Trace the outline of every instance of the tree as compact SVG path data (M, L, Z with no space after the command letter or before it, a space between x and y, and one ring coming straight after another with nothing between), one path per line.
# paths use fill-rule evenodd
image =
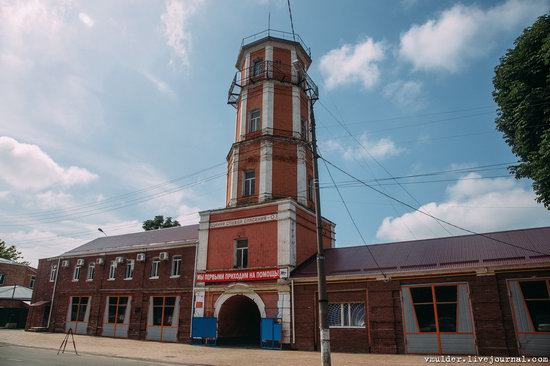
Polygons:
M0 238L0 258L17 261L24 258L22 257L21 252L17 251L16 247L13 245L8 247L6 243L2 240Z
M509 168L516 178L529 178L533 180L533 188L537 196L536 200L550 210L550 27L550 15L547 14L538 18L532 26L525 29L521 35L514 41L514 47L508 50L504 56L500 59L500 63L495 69L493 97L498 106L496 124L499 131L503 132L505 140L515 155L520 159L519 164Z
M166 217L166 220L163 215L158 215L151 219L144 221L142 226L145 231L161 229L162 228L178 227L181 226L177 220L172 220L172 217Z

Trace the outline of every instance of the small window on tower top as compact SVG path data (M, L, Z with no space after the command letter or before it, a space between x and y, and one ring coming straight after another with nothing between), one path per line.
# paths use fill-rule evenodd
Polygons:
M255 171L253 170L249 170L244 172L244 185L243 194L244 196L253 195L255 192Z
M256 108L256 110L251 111L249 117L249 127L248 125L249 131L247 132L254 132L260 130L261 114L260 110Z

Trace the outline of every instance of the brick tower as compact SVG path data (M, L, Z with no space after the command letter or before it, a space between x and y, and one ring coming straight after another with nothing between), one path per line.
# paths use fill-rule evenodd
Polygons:
M236 63L237 71L228 94L228 103L236 107L235 140L227 156L228 167L226 208L201 212L193 315L197 317L211 316L217 318L217 335L220 340L233 343L259 343L260 318L273 318L282 324L282 343L291 344L291 287L287 274L316 252L316 238L313 194L312 190L313 158L310 142L310 103L317 99L317 88L306 73L311 63L310 52L299 37L287 33L268 30L244 39ZM324 246L331 247L334 242L334 223L324 219Z

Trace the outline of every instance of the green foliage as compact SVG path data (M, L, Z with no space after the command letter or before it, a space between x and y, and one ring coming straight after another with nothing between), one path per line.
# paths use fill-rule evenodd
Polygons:
M166 217L166 219L161 215L157 215L152 219L144 221L142 226L145 231L161 229L162 228L179 227L180 225L178 221L176 220L172 220L172 217Z
M522 34L514 43L514 47L508 50L495 69L493 97L498 106L496 124L499 131L503 132L505 140L511 148L513 153L520 159L519 164L510 168L517 179L524 178L529 178L533 180L533 188L537 196L537 201L544 204L546 208L550 209L550 32L550 15L547 14L538 18L532 26L525 29Z
M14 245L10 246L7 245L4 241L0 239L0 258L17 261L24 258L21 254L21 252L17 251L16 247Z

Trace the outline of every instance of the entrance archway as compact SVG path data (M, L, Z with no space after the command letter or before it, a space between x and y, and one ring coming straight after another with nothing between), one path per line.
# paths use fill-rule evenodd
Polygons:
M261 315L257 305L251 298L243 295L234 295L223 302L218 314L218 343L222 345L233 345L256 346L260 345L260 323Z

